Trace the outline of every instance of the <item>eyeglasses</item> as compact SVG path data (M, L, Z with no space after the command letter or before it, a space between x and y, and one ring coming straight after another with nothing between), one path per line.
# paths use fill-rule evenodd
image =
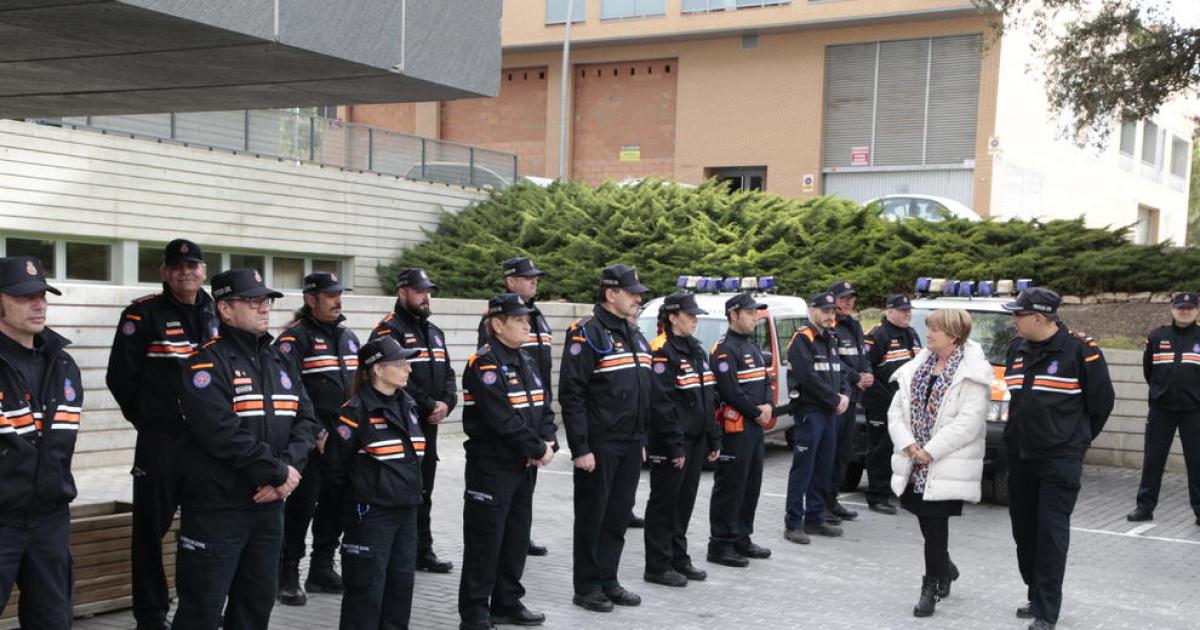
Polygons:
M233 301L237 301L244 302L250 306L253 310L260 310L266 305L269 309L274 303L274 298L266 297L250 298L233 297L235 298L227 298Z

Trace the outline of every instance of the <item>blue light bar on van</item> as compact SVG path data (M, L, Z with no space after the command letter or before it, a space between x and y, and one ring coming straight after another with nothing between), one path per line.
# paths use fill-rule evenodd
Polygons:
M767 276L758 278L758 288L763 291L769 291L775 288L776 286L775 280L773 276Z
M916 282L915 289L916 293L927 293L930 291L931 277L919 277Z
M1030 279L1018 279L1016 282L1017 292L1029 288L1033 286L1033 281Z
M955 296L957 292L959 284L960 284L958 280L947 280L943 287L943 295L948 296Z
M688 276L679 276L677 279L676 286L682 289L687 287Z
M721 286L722 290L726 292L737 292L740 284L740 279L736 277L728 277L723 280Z
M699 277L696 282L695 289L699 292L706 292L708 289L708 279L705 277Z
M960 297L971 297L973 294L975 282L973 281L963 281L959 283L957 294Z
M994 293L994 283L991 281L981 281L978 283L977 294L982 297L991 297Z

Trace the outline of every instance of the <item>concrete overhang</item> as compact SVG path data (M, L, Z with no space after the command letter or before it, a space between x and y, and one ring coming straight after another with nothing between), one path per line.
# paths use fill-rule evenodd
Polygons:
M497 95L499 89L501 0L0 0L0 118L21 118L271 108L345 104L432 101Z

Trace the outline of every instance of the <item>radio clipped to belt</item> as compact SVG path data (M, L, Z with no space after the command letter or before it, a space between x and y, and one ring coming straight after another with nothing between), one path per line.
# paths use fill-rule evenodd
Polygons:
M744 431L744 416L732 406L728 405L720 405L716 411L716 419L723 432L727 434L732 433L740 433Z

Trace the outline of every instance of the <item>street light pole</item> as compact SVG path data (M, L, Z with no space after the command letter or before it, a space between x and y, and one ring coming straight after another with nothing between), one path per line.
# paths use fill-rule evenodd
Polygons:
M563 45L560 96L560 115L558 161L558 179L561 181L565 179L566 171L566 144L568 105L569 65L571 27L573 19L573 10L574 0L567 0L566 20Z

